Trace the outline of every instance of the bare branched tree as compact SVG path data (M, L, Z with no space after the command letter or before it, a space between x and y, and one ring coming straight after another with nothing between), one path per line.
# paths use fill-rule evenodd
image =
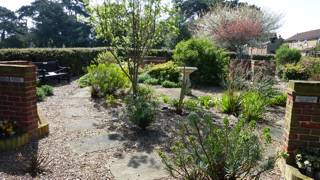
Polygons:
M217 42L221 46L232 50L236 50L240 56L242 55L244 46L247 45L255 45L261 42L265 41L269 38L271 33L273 33L281 26L280 23L282 15L261 10L255 7L242 5L242 6L233 7L227 6L216 6L209 12L197 21L192 29L193 32L196 36L207 37L211 38Z

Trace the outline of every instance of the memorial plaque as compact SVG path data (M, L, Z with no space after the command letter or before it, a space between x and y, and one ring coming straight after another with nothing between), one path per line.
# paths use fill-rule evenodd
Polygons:
M313 103L317 103L318 101L318 97L316 96L296 96L295 98L295 102L300 102Z
M19 83L23 83L24 82L24 78L20 77L12 77L4 76L0 76L0 82L8 82Z

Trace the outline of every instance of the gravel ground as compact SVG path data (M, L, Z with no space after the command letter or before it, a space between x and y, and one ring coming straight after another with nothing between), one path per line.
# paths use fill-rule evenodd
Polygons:
M88 91L78 88L75 80L71 84L61 85L54 88L55 95L38 104L38 108L45 116L49 122L50 130L50 135L38 141L32 142L20 149L13 151L0 153L0 179L33 179L30 175L25 172L25 167L17 157L28 158L32 154L45 154L47 159L51 162L46 171L39 176L40 179L115 179L110 171L110 165L114 159L124 153L133 152L149 152L160 149L166 149L172 136L172 130L174 129L178 116L173 113L159 111L158 121L146 132L135 131L135 128L129 124L122 114L124 107L108 108L104 108L101 103L92 101L89 96ZM82 154L78 154L71 149L69 143L75 141L80 140L85 137L92 137L102 135L111 132L120 132L125 139L124 146L114 148L106 150L101 150ZM267 126L272 127L276 135L273 145L279 146L278 133L281 128L284 115L284 108L269 108L265 116L265 121L259 124L260 128ZM73 129L67 128L70 123L78 121L85 120L92 122L96 122L94 128L82 129ZM279 169L276 168L272 170L262 174L261 179L281 179ZM159 89L159 93L170 93L170 90ZM220 120L224 116L215 111L214 112ZM171 178L162 178L166 180ZM208 91L203 92L208 94Z

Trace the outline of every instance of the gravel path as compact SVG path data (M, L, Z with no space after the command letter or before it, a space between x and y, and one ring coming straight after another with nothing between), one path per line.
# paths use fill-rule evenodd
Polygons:
M110 171L113 162L119 162L116 160L124 155L138 153L152 153L167 146L172 135L172 130L177 121L177 115L171 113L159 111L158 121L146 132L135 131L135 128L128 123L123 113L123 107L109 108L105 108L98 102L92 101L90 97L89 89L79 89L75 80L71 84L63 85L54 88L55 95L38 104L39 111L43 113L49 122L50 130L50 135L38 141L35 141L18 150L9 152L0 153L0 179L32 179L32 177L24 172L25 168L21 161L17 160L17 157L29 158L31 154L35 153L48 155L48 160L52 161L47 171L40 175L39 179L115 179L114 174ZM269 109L266 116L271 126L276 126L272 129L277 133L281 128L281 124L277 125L285 109L281 109L274 113L275 109ZM280 179L278 168L263 175L264 179ZM170 90L160 89L159 93L170 94ZM196 94L210 93L206 91L203 92L196 90ZM158 179L171 179L167 177L157 178ZM173 90L173 94L179 91ZM221 91L217 89L217 94Z

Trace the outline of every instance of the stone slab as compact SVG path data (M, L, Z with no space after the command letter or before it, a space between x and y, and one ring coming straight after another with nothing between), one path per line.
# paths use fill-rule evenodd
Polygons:
M67 122L66 122L65 126L68 131L71 130L69 131L82 130L89 130L96 129L97 127L98 122L93 120L87 119L81 119L79 120L74 120Z
M79 154L91 153L92 152L110 149L113 148L122 147L124 140L124 139L122 136L122 135L115 133L111 133L109 134L96 136L84 138L73 142L69 143L69 145L72 150L73 151Z
M132 153L124 155L124 157L115 160L111 165L110 169L116 180L151 180L158 179L166 177L170 176L169 175L164 168L164 166L161 161L160 157L155 153L153 152L149 154L144 152L142 153Z

